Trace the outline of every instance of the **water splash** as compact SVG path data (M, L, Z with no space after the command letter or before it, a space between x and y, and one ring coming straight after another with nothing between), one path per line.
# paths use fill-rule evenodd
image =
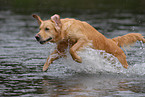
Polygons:
M92 48L85 48L84 50L80 51L77 52L79 56L81 56L83 61L82 63L78 63L72 60L71 56L69 55L71 54L67 54L67 58L62 58L61 60L61 64L63 64L69 68L67 69L70 69L76 72L84 72L93 74L100 73L112 73L123 74L128 76L135 75L141 75L141 76L145 75L145 63L135 64L130 64L130 67L129 65L128 69L123 68L122 66L119 62L116 57L115 57L110 54L103 52L105 51L90 49Z
M142 41L138 41L140 42L140 49L144 49L144 45Z

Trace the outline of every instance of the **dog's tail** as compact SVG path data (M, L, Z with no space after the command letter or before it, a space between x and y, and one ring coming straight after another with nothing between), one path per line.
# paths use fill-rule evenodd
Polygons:
M141 42L145 43L144 35L143 37L140 33L130 33L128 34L127 34L123 36L119 36L112 39L119 47L123 47L124 49L124 46L128 46L136 42L137 41L143 41Z

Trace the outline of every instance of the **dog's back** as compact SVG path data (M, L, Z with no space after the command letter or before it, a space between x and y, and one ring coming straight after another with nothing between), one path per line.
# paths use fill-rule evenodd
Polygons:
M69 23L70 20L72 23L69 27L69 29L68 29L71 33L68 35L72 34L79 35L77 36L82 35L83 39L85 37L87 37L88 40L92 41L93 47L94 49L103 50L104 50L108 53L110 53L114 55L114 56L121 55L123 53L124 53L121 49L121 48L116 45L114 41L108 39L102 34L96 30L96 29L86 22L78 21L80 20L71 19L67 19ZM66 25L65 23L64 27ZM75 38L77 37L76 35Z

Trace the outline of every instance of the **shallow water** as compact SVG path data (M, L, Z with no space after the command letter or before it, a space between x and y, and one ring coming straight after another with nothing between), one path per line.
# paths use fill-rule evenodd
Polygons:
M48 55L52 52L56 45L49 43L45 45L41 45L36 41L34 37L38 30L38 26L36 21L29 15L21 15L14 13L10 11L0 11L0 96L16 96L29 97L27 96L46 97L51 96L58 97L75 97L73 96L89 97L145 97L145 48L143 49L140 48L140 42L137 43L127 51L127 60L129 64L129 69L123 69L121 65L116 59L116 63L113 64L105 59L101 58L104 57L98 53L101 52L88 48L77 53L84 59L82 64L77 63L73 61L69 54L67 58L63 58L56 61L50 66L47 72L42 72L42 68L45 61ZM133 32L140 33L145 36L145 23L144 14L136 14L129 12L115 12L111 14L108 12L98 12L96 13L88 11L87 12L78 14L64 13L61 14L62 18L68 17L72 18L76 18L80 20L86 21L97 29L107 37L111 38ZM41 18L48 18L47 14L43 14ZM109 58L110 54L106 54Z

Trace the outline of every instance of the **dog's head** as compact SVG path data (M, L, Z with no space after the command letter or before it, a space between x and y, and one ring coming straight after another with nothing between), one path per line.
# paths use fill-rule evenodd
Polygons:
M37 33L35 37L37 40L38 42L39 40L40 44L44 44L50 41L50 42L54 42L54 43L60 40L61 38L61 34L60 36L61 31L62 23L61 25L60 16L56 14L52 16L50 20L44 20L46 21L41 20L41 18L37 15L33 15L33 16L37 21L40 27L39 28L40 31Z

